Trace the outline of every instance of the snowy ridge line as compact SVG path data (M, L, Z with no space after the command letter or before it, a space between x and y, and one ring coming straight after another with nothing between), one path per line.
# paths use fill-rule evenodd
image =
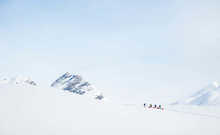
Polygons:
M212 83L201 89L192 95L182 99L171 104L174 105L180 104L187 105L197 105L201 106L210 105L220 105L220 82L215 81L215 82Z
M37 86L38 84L29 77L27 77L19 75L19 76L14 77L10 77L0 76L0 84L4 84L19 85L28 85Z
M220 116L207 114L196 113L192 112L181 111L173 109L168 109L170 108L166 109L165 110L173 112L182 113L189 114L197 116L210 117L218 119L220 119Z

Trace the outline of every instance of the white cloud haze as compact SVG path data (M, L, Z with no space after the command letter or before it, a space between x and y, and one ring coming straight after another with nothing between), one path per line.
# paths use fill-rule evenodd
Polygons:
M30 76L36 81L43 85L48 85L61 74L65 72L76 72L81 74L98 88L110 95L120 94L123 100L144 100L150 98L154 98L161 101L175 100L182 96L192 93L215 80L220 80L220 62L219 64L220 56L220 3L216 0L184 0L176 1L172 0L166 1L159 0L155 1L146 1L142 0L136 1L112 1L86 0L78 2L74 1L8 1L2 0L0 4L0 74L12 76L20 74Z

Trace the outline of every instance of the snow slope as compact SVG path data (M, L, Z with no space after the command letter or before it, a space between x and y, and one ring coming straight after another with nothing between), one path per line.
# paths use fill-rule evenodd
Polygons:
M15 85L3 84L5 85L0 85L0 135L89 135L147 135L145 134L154 135L219 135L220 131L219 127L220 123L220 119L209 117L200 116L166 110L162 111L151 109L144 109L142 104L129 107L118 104L120 103L108 102L102 102L88 98L62 90L51 88L44 88L28 86L27 87Z
M176 104L194 105L220 105L220 83L216 82L213 82L213 83L202 89L197 92L191 96L183 99L175 103Z
M30 77L16 76L18 77L11 77L13 78L5 77L1 77L0 80L0 84L9 84L24 85L29 85L36 86L37 85L33 80L32 81Z
M55 81L51 84L51 87L53 87L61 89L72 92L73 93L81 95L88 94L92 95L95 99L99 99L100 100L104 98L104 97L101 93L96 90L96 88L87 81L86 81L79 75L77 75L71 74L67 72L68 73L66 73L60 77Z

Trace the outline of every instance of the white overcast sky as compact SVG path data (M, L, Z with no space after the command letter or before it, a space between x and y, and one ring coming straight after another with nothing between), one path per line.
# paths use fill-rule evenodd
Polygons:
M48 85L64 72L68 72L79 73L107 95L120 100L139 101L153 100L169 102L190 94L210 83L216 80L220 81L220 0L128 0L82 0L78 1L72 0L40 0L36 1L26 0L0 0L0 76L13 76L20 75L29 76L41 85Z

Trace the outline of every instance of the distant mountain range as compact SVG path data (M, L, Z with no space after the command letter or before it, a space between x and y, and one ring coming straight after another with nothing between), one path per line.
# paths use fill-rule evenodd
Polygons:
M220 83L218 82L213 82L213 83L207 86L190 96L174 103L174 104L178 104L193 105L201 105L199 106L206 105L220 105Z
M78 75L71 74L67 72L61 76L51 84L51 87L57 88L66 91L68 91L75 94L82 95L88 95L98 100L100 100L104 99L104 98L103 94L96 89L93 85L83 79L82 76ZM16 77L11 77L13 78L5 77L0 77L0 85L3 84L23 85L36 86L37 86L37 83L36 83L28 77L18 76Z
M72 74L68 72L62 75L51 84L51 87L57 88L66 91L79 95L87 95L95 99L99 100L103 100L104 98L103 94L99 91L91 84L82 77L83 76ZM214 82L209 85L203 88L197 92L190 96L182 99L172 104L175 105L181 105L179 104L188 105L197 105L201 106L206 105L220 105L220 83L218 82ZM17 76L17 77L12 78L4 77L0 77L0 85L3 84L25 85L33 86L37 86L37 83L28 77Z

